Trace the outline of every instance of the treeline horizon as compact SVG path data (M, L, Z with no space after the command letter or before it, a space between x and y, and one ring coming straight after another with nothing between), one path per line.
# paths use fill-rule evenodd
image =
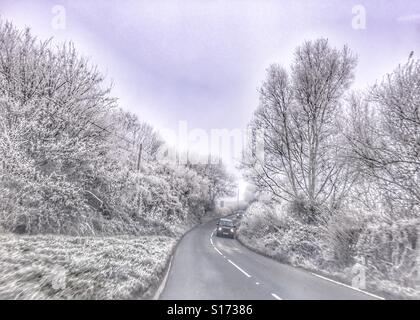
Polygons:
M72 43L54 44L52 40L42 41L31 35L30 29L19 31L11 23L0 20L0 152L2 156L0 166L0 225L6 231L22 234L46 233L83 235L108 234L132 234L163 233L174 235L195 224L209 211L214 210L216 198L231 194L235 182L222 163L212 164L178 164L156 160L156 155L163 141L157 132L148 124L133 114L123 110L96 66L85 58L80 56Z

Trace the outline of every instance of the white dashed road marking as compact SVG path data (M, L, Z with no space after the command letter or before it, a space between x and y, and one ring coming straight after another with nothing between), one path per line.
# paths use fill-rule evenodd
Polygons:
M214 248L222 257L223 255L223 253L218 249L214 246Z
M251 275L250 275L238 266L232 261L229 259L228 258L229 263L230 263L234 266L245 275L248 277L251 277Z
M211 233L210 240L211 244L216 251L231 264L246 276L251 279L251 275L249 274L236 264L231 260L226 257L215 245L213 241L214 231ZM279 296L273 293L270 294L274 297L274 298L278 300L282 300ZM260 284L260 282L255 282L255 283L258 287Z
M328 278L322 276L315 273L312 273L312 275L325 280L354 290L365 294L381 300L385 300L384 298L365 291L345 284ZM214 245L213 238L215 230L211 234L210 238L210 242L213 247L219 254L240 271L246 276L250 278L251 278L251 275L249 274L229 259L227 259L225 255ZM278 300L283 300L277 294L273 293L270 294L274 297L274 298ZM255 282L256 286L261 284L259 282Z

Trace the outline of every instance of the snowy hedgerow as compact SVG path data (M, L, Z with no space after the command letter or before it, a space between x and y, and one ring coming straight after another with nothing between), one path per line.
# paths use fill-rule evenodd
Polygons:
M93 234L132 234L162 232L177 233L197 222L213 204L216 198L227 193L230 180L221 165L205 166L203 170L191 166L164 164L156 162L156 153L163 142L153 128L140 120L135 116L118 108L117 102L103 76L87 59L79 56L71 43L53 47L50 41L40 42L27 30L20 32L10 23L3 23L0 19L0 155L0 225L9 231L21 233L60 233L80 235ZM142 148L140 169L138 163L140 143Z
M365 261L367 269L366 273L369 280L374 281L382 280L393 282L405 287L415 288L419 273L417 261L419 250L418 246L419 242L420 219L408 219L395 222L379 221L371 221L361 235L357 243L356 250L356 255Z
M322 244L321 239L322 229L318 226L305 224L299 221L287 214L285 214L266 204L259 202L254 202L247 211L239 228L239 239L248 245L268 255L276 258L282 261L286 261L296 265L307 266L311 266L315 264L321 264L322 256Z

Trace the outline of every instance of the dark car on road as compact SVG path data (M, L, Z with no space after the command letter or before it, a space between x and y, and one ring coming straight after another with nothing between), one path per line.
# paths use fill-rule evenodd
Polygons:
M225 218L223 218L218 221L217 226L216 236L221 237L225 236L230 237L233 239L236 237L236 226L233 220Z

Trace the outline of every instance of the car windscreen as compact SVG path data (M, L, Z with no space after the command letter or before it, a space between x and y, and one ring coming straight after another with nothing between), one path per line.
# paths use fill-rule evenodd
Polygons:
M224 226L231 227L235 226L234 225L233 221L229 220L220 220L219 225Z

